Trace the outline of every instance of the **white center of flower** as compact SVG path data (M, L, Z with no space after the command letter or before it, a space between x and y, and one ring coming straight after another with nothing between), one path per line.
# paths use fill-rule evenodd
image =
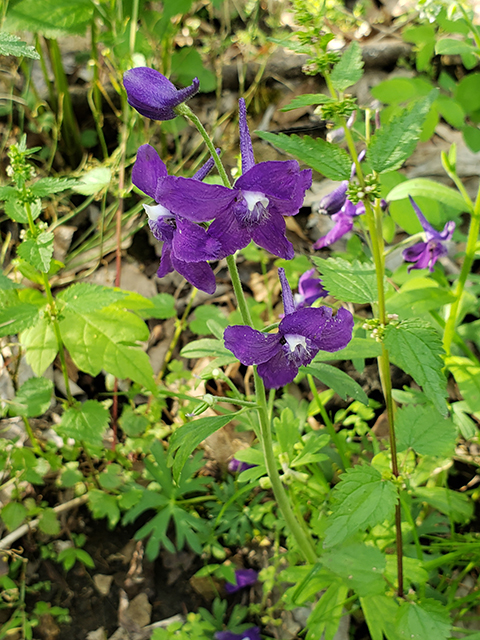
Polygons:
M155 205L147 205L145 204L143 205L149 219L154 222L158 220L162 217L173 217L173 214L166 208L162 205L159 204Z
M307 349L306 338L303 336L296 334L288 334L284 336L287 343L291 352L293 353L299 345L305 350Z
M263 194L259 192L245 191L243 195L247 204L249 211L253 212L256 205L260 203L264 209L268 206L269 202L268 198Z

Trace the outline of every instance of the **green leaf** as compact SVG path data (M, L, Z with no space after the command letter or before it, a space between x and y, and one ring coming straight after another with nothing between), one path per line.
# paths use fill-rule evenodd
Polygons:
M113 463L108 465L103 472L99 474L98 479L100 485L104 490L109 491L114 491L122 485L124 481L123 472L123 468L118 464Z
M386 563L384 555L378 548L358 543L354 543L324 554L319 561L334 573L342 578L349 588L353 588L360 597L378 595L385 593L386 584L382 574L385 569Z
M450 637L451 625L450 617L447 609L438 600L427 599L420 603L403 601L396 615L395 624L399 637L403 640L424 640L429 639L442 640L446 640Z
M39 308L32 304L19 302L19 304L15 304L9 305L2 309L0 309L0 337L8 335L13 335L22 331L32 326L39 318ZM4 305L4 300L0 302Z
M108 518L109 528L113 529L120 519L120 510L118 506L118 502L116 496L111 495L97 489L91 489L89 492L89 507L95 519Z
M208 335L212 333L208 323L211 319L221 326L221 333L223 336L223 331L228 325L228 321L222 311L216 305L201 305L194 310L194 319L190 321L189 326L193 332L199 335Z
M42 272L47 273L50 267L51 260L53 256L53 241L54 237L52 232L45 232L40 233L36 238L29 238L23 241L19 246L16 253L24 260L32 266Z
M438 55L455 55L468 54L478 52L478 49L470 44L464 41L450 38L445 38L438 41L435 48L435 53Z
M135 412L130 406L126 405L124 408L121 416L119 422L123 432L130 437L134 437L144 433L149 424L149 420L145 415L141 415Z
M467 125L462 128L462 132L465 142L470 149L471 150L476 153L480 151L480 129L477 127Z
M471 73L464 76L456 86L455 95L456 100L460 103L466 113L470 114L480 109L480 73Z
M367 159L373 170L382 173L400 168L404 162L413 152L421 133L422 128L433 101L437 94L433 92L426 98L418 100L408 107L404 109L389 122L381 127L372 137L368 150Z
M364 597L360 598L362 608L372 640L383 640L384 634L388 640L400 640L395 630L394 620L399 608L395 600L391 597L380 595Z
M236 362L236 359L229 350L225 348L220 340L204 338L204 339L197 340L188 344L181 350L180 355L185 358L201 358L210 356L215 357L232 356L232 362Z
M374 98L386 104L398 104L409 101L419 95L416 87L410 78L394 78L381 82L372 88L371 92Z
M444 185L425 178L416 178L401 183L397 185L388 193L387 201L395 201L405 199L409 196L424 196L439 201L443 204L450 207L459 212L469 210L464 199L458 191Z
M185 86L190 85L194 77L198 77L200 84L200 91L205 92L212 92L216 90L217 83L215 74L204 66L200 53L194 47L183 47L173 51L171 55L171 73L177 82Z
M363 66L362 51L358 42L353 41L349 47L344 51L340 60L333 69L330 76L331 81L334 87L337 91L342 92L346 89L360 80L363 74Z
M382 523L386 520L392 521L398 496L395 486L389 480L384 480L379 472L374 467L356 466L342 474L333 492L333 511L325 532L326 536L324 543L325 548L340 544L347 536L355 534L358 530L362 530Z
M34 196L41 198L64 191L71 188L77 184L76 180L69 178L63 178L47 177L39 180L32 185L30 189Z
M20 337L20 342L25 349L27 362L37 376L41 376L53 361L58 352L58 345L50 319L46 316L41 316L38 321L31 327L23 331Z
M28 44L24 42L18 37L12 34L0 32L0 55L6 56L10 55L19 57L23 56L35 59L39 59L40 57L34 46Z
M94 5L88 0L43 0L39 2L35 0L23 0L8 7L6 25L9 30L28 31L37 32L49 38L56 38L65 34L84 34L88 25L92 19L94 11Z
M165 293L159 293L148 300L152 304L144 308L136 310L141 317L146 318L166 319L174 317L178 314L175 309L175 299L171 294Z
M347 374L336 367L321 363L317 363L314 365L310 365L306 367L307 372L311 374L337 393L344 401L349 396L368 406L368 397L360 385Z
M5 203L4 209L6 214L14 221L23 224L28 224L28 217L25 205L26 204L16 197L10 197ZM40 199L37 199L30 204L30 210L33 221L37 219L41 213L42 209L42 204Z
M50 536L55 536L59 533L61 528L57 516L55 512L52 508L46 508L40 516L39 523L39 529L44 533Z
M337 633L341 618L344 614L343 607L345 601L348 593L348 587L339 581L333 581L321 596L307 621L307 630L306 640L317 640L321 638L325 640L334 640Z
M397 411L395 423L397 438L397 447L400 452L411 447L417 454L436 456L448 456L453 455L456 438L456 430L451 420L445 418L433 407L426 405L407 405Z
M134 344L139 340L146 340L148 336L148 330L144 322L132 313L114 308L107 308L100 311L95 311L88 313L82 313L65 308L64 318L60 321L60 329L63 341L76 365L84 371L93 375L98 375L102 368L119 378L128 378L142 385L153 392L156 388L153 377L153 371L147 354Z
M445 362L447 367L454 377L460 392L467 406L472 413L480 412L480 368L470 360L468 358L451 356L447 358Z
M356 260L352 263L346 261L340 258L333 258L323 259L318 257L312 256L312 260L319 270L321 275L323 287L328 290L330 294L341 300L348 302L363 303L378 301L378 293L374 263L362 263Z
M110 184L111 178L111 170L106 167L98 167L89 171L80 178L72 188L76 192L86 196L95 194Z
M382 352L381 345L374 340L369 338L360 338L354 337L346 348L335 352L319 351L313 362L316 363L321 361L340 360L346 360L378 357Z
M0 511L1 518L3 522L10 532L16 529L22 524L25 519L27 515L27 510L23 504L15 502L8 502Z
M334 101L331 97L324 94L304 94L294 98L289 104L280 109L280 111L285 112L290 111L297 108L302 108L307 106L323 104Z
M66 303L67 309L79 313L87 313L101 309L113 303L126 297L128 293L118 289L87 283L78 283L70 286L58 294L57 298Z
M426 502L446 515L454 522L463 523L470 521L473 515L473 503L467 495L441 487L416 487L414 491L415 496L421 500Z
M62 437L70 437L79 443L84 442L88 444L101 446L104 433L109 424L110 415L107 409L101 404L94 400L88 400L81 404L77 404L67 409L62 416L61 425L56 429Z
M20 387L16 395L9 408L9 414L27 417L34 417L42 415L49 409L53 391L53 382L46 378L41 377L39 378L30 378Z
M385 345L390 353L392 362L404 370L407 374L411 375L440 413L445 416L449 413L445 400L446 394L446 380L442 371L443 363L442 356L444 352L441 340L435 329L422 320L412 319L403 322L396 326L388 324L385 331Z
M207 417L198 419L185 424L174 432L169 441L169 450L168 454L170 466L173 462L173 473L174 477L177 481L184 466L188 458L198 445L211 435L229 423L237 414L233 413L225 416Z
M402 319L420 315L431 310L436 310L445 305L450 304L455 301L455 297L449 290L439 287L435 281L431 287L432 280L422 279L419 278L418 287L414 288L402 289L391 296L386 302L386 306L389 313L396 314Z
M327 142L320 138L314 139L308 136L300 137L296 135L276 134L268 132L256 131L258 136L282 150L293 155L303 162L329 179L337 181L350 179L351 167L351 159L345 151L336 145Z

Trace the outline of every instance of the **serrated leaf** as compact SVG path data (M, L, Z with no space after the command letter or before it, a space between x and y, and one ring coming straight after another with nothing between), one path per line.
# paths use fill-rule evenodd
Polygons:
M304 368L311 374L337 393L342 399L347 400L347 395L359 401L368 406L368 397L360 385L347 374L336 367L322 363L315 363L315 365L310 365Z
M120 510L118 506L118 502L116 496L111 495L97 489L91 489L89 492L89 507L95 519L108 518L109 528L113 529L120 519Z
M422 320L412 319L403 322L396 326L389 324L385 330L385 345L390 354L392 362L404 370L407 374L411 375L440 413L445 416L449 413L445 400L446 394L446 379L442 371L443 363L442 356L444 352L441 340L435 329Z
M208 417L202 418L185 424L174 432L169 441L169 464L173 466L173 476L177 481L188 458L195 448L209 436L229 423L237 414L233 413L225 416Z
M76 180L69 178L63 178L47 177L39 180L29 187L35 197L41 198L70 189L77 184Z
M391 597L380 595L377 596L361 597L360 600L365 617L372 640L384 640L384 633L388 640L400 640L395 630L394 620L399 607L395 600Z
M366 596L379 595L385 593L386 584L382 574L386 566L385 556L378 548L359 543L353 543L322 555L320 562L331 571L343 579L346 584L360 596Z
M25 204L15 197L11 197L5 203L4 210L11 220L23 224L28 224L28 216L26 211ZM33 220L36 220L41 213L42 208L41 201L38 199L30 204L30 211Z
M307 621L307 630L306 640L317 640L321 638L325 640L334 640L337 633L341 618L344 614L343 610L343 606L348 593L348 587L344 585L341 581L335 580L328 587L315 606Z
M58 346L53 328L50 319L44 315L31 327L23 331L20 337L20 342L25 348L27 362L37 376L41 376L53 361L58 352Z
M107 409L101 404L94 400L88 400L81 404L77 404L67 409L62 416L61 424L57 429L62 437L70 437L79 443L83 442L94 445L102 445L102 439L105 431L109 425L110 415Z
M396 615L395 625L399 636L402 640L424 640L428 639L443 640L447 640L450 636L451 626L451 622L448 610L438 600L428 599L420 603L405 601L402 603Z
M112 288L88 283L77 283L60 292L57 297L65 302L68 309L79 313L87 313L101 309L127 296L127 292Z
M294 98L290 103L280 109L280 111L285 112L290 111L297 108L302 108L308 106L323 104L334 101L331 97L324 94L304 94Z
M418 315L432 310L436 310L445 305L454 302L456 298L451 292L438 286L420 287L413 289L400 290L387 299L386 304L388 313L397 314L402 319Z
M458 191L444 185L425 178L415 178L396 185L388 194L386 199L389 201L395 201L408 198L409 195L413 197L418 196L424 196L439 201L443 204L452 208L458 211L464 211L469 210L464 199Z
M312 260L319 270L321 275L323 286L328 290L330 294L341 300L348 302L361 303L374 302L378 301L378 293L375 268L373 263L361 263L355 260L352 264L340 258L335 259L333 258L323 259L318 257L312 256Z
M413 491L416 497L426 502L446 515L454 522L465 523L472 519L473 513L473 503L468 495L441 487L418 487Z
M348 470L340 476L340 481L336 486L333 492L333 511L325 532L326 536L324 543L325 548L340 544L347 536L352 535L358 531L383 523L385 520L392 521L398 496L395 486L388 480L384 480L379 472L374 467L357 466Z
M111 170L106 167L98 167L91 170L82 176L77 182L73 189L76 192L86 196L95 194L110 184L111 178Z
M303 162L329 179L337 181L345 180L349 180L351 171L351 160L346 151L337 146L326 141L320 138L314 139L308 136L300 137L296 135L276 134L268 132L257 131L258 136L282 150L293 155Z
M46 508L40 516L39 523L39 530L48 535L53 536L57 535L60 531L60 523L55 512L52 508Z
M0 32L0 55L8 56L10 55L18 57L25 56L34 59L39 59L40 56L33 45L29 45L16 36L5 32Z
M10 305L3 309L0 309L0 337L8 335L13 335L22 331L34 325L39 318L39 309L34 305L26 303L20 303L15 305Z
M153 371L147 354L135 344L137 340L146 340L148 336L148 330L144 322L134 314L129 312L110 307L102 310L88 313L80 313L71 309L65 310L64 316L60 321L60 329L63 341L76 365L82 370L96 376L103 369L119 378L132 380L144 386L153 392L156 388L153 377Z
M3 522L9 531L13 531L21 525L25 519L27 515L27 510L23 504L15 502L8 502L1 510L0 515Z
M360 80L363 74L363 66L362 51L358 42L353 41L349 47L343 52L340 61L334 67L331 73L330 78L333 85L336 90L342 92Z
M410 448L421 455L442 456L449 456L453 454L456 438L456 430L451 420L447 419L431 406L425 405L408 405L396 411L395 425L397 437L397 447L400 452Z
M39 378L30 378L20 387L14 399L9 407L10 414L27 417L35 417L43 414L49 409L53 391L53 382L46 378L41 377Z
M142 318L168 319L177 315L175 308L175 299L171 294L165 293L160 293L147 300L150 304L144 308L134 309Z
M17 253L20 257L32 266L42 272L47 273L50 267L51 260L53 256L53 242L54 238L53 233L44 231L40 233L36 238L28 238L19 245Z
M215 357L232 356L232 362L236 362L236 359L229 350L225 348L220 340L204 338L204 339L197 340L188 344L181 350L180 355L185 358L201 358L210 356Z
M412 154L419 138L426 118L437 93L433 92L427 97L415 102L410 106L404 109L389 122L381 127L372 137L367 154L367 159L373 170L382 173L400 168L405 160Z
M473 413L480 412L480 367L467 358L461 357L455 357L451 356L446 359L445 364L454 377L463 398L469 410Z
M13 30L38 32L49 38L56 38L66 34L84 34L88 25L91 21L95 6L88 0L43 0L39 2L35 0L22 0L8 8L6 24L7 28Z
M369 338L362 338L354 337L345 349L335 352L319 351L313 362L315 363L323 361L340 360L346 360L377 357L382 354L382 350L381 345L374 340Z

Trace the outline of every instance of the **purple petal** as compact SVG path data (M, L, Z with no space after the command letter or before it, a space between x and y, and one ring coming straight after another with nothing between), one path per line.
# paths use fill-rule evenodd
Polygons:
M253 569L241 569L235 571L236 584L228 583L228 581L225 585L225 589L227 593L233 593L238 591L244 588L252 585L256 583L258 578L258 572Z
M331 215L335 214L341 210L345 203L347 196L348 181L343 181L339 186L321 199L318 208L318 212L323 215Z
M266 389L275 389L280 388L292 382L298 373L298 366L292 359L287 357L287 353L285 349L281 348L273 357L266 362L259 365L257 369L258 373L264 382Z
M269 211L269 217L262 223L252 229L251 233L251 237L257 244L273 254L287 260L293 259L295 254L293 246L290 241L286 238L285 231L286 225L283 216L273 211Z
M165 241L162 248L162 253L159 267L157 271L157 277L161 278L174 271L171 258L171 242Z
M154 199L158 179L167 176L167 169L165 165L154 148L148 144L144 144L138 150L136 160L132 170L132 181L134 185L144 193Z
M251 230L241 226L233 212L230 211L225 214L217 217L208 228L208 235L218 241L221 246L220 253L218 259L221 259L229 255L233 255L238 250L245 248L250 242L252 238Z
M330 308L326 307L314 308L313 307L298 310L294 313L287 316L282 320L279 326L279 332L283 335L299 335L310 339L317 350L321 350L333 352L346 347L351 340L354 323L352 314L344 308L340 308L335 316Z
M336 242L353 228L353 218L341 211L339 213L332 215L332 219L336 224L326 235L318 239L314 244L312 248L316 250L326 247Z
M433 228L427 220L416 203L413 198L409 194L409 199L412 205L424 231L426 234L427 240L434 239L441 239L440 233Z
M295 306L293 297L291 289L286 276L284 268L279 268L278 273L281 284L282 290L282 294L284 310L286 315L295 312Z
M419 269L428 268L432 273L434 270L434 266L437 260L448 253L447 249L440 241L434 240L429 240L431 241L418 243L415 245L404 250L402 254L403 258L408 262L412 262L415 263L409 266L408 271L409 272L413 269Z
M252 627L240 633L235 633L228 631L217 632L213 635L215 635L216 640L261 640L260 631L258 627Z
M215 165L215 162L212 156L205 163L192 177L192 178L196 180L201 181L208 175ZM217 155L220 156L220 149L217 148L216 151Z
M329 296L328 291L325 290L319 277L314 277L315 271L315 267L303 273L299 280L298 287L299 293L295 298L296 308L300 308L304 306L310 306L319 298ZM298 295L299 300L296 299Z
M228 464L228 470L232 473L241 473L241 472L257 466L258 465L255 465L240 461L235 458L232 458Z
M159 181L155 196L156 202L163 205L170 211L194 222L203 222L211 220L231 209L236 196L235 191L219 185L206 184L194 179L179 177L169 176Z
M172 249L176 257L186 262L195 262L195 263L218 259L221 247L219 241L214 238L208 236L206 229L179 216L176 216L176 231L173 237Z
M213 294L216 289L216 285L215 276L211 268L207 262L201 262L191 263L180 260L171 252L171 262L174 269L196 288L209 294Z
M238 359L241 363L247 366L255 364L260 364L265 362L272 358L281 349L280 340L281 336L278 334L266 334L247 326L236 325L226 328L224 334L225 347L231 351Z
M146 67L139 67L126 71L123 77L123 81L128 97L128 103L141 114L154 120L171 120L178 114L172 109L193 96L199 90L199 82L196 77L190 86L178 91L173 84L164 76L156 70Z
M255 162L252 143L250 133L248 128L246 107L244 98L243 97L239 99L239 123L240 143L240 147L242 163L242 173L246 172L254 166Z
M439 239L446 241L451 239L456 226L456 224L454 221L450 221L445 224L443 231L439 233Z

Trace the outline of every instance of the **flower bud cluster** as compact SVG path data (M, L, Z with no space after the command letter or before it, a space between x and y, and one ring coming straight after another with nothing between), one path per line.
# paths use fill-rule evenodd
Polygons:
M386 325L380 322L380 320L376 318L371 318L366 321L361 327L367 331L370 331L370 337L378 342L382 342L384 338ZM392 324L396 325L399 323L398 314L387 314L387 324Z
M350 96L346 96L343 100L337 101L330 101L317 107L314 111L315 115L319 115L324 120L336 121L339 117L348 120L356 110L356 99Z
M377 177L372 174L365 176L365 177L363 186L355 182L351 182L348 187L348 199L355 204L357 204L361 201L367 200L372 203L376 199L381 197L381 188Z

